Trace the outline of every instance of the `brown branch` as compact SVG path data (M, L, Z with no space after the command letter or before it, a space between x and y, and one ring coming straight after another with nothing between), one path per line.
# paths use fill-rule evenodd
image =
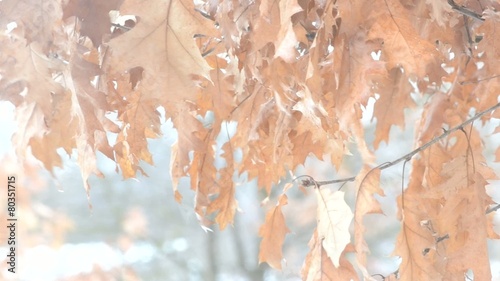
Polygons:
M495 205L497 206L491 208L486 211L486 214L488 214L492 212L494 212L500 209L500 204Z
M460 6L453 1L455 0L448 0L448 4L456 11L464 15L481 21L485 21L485 19L479 14L465 7L461 6Z
M428 142L418 148L403 156L393 161L384 163L376 167L383 170L393 166L405 160L408 161L416 154L426 149L437 142L445 138L456 131L461 130L466 126L490 112L500 107L500 103L497 104L477 114L459 125L448 130L445 130L444 133ZM324 185L344 182L355 181L356 176L351 177L342 179L322 181L315 181L312 177L308 176L300 176L303 177L308 177L308 179L302 181L302 185L306 187L313 186L318 188ZM297 179L301 177L295 178Z
M318 188L324 185L335 183L339 183L344 182L354 181L356 178L355 176L353 177L337 180L322 181L318 181L314 180L314 178L310 176L309 176L306 175L295 178L297 179L301 177L307 177L307 179L303 180L302 181L302 185L306 187L313 186L313 185Z
M439 237L436 238L436 244L437 244L447 239L449 239L449 234L446 234L446 235Z
M128 31L132 29L133 28L123 25L121 25L116 23L112 23L110 24L114 27Z

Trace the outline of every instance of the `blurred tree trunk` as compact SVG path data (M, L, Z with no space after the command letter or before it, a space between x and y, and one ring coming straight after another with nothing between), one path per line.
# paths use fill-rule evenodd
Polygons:
M217 236L217 230L214 230L214 232L208 232L206 236L207 236L207 252L208 258L207 267L208 265L206 280L209 281L216 281L217 279L217 275L219 270L218 266L217 253L217 247L216 242Z
M235 216L234 221L234 227L233 232L234 240L234 247L237 253L236 255L238 264L242 272L252 280L263 280L264 273L265 271L263 266L259 266L258 264L254 266L252 262L247 260L249 257L255 261L259 260L257 256L251 256L246 253L245 243L251 242L256 245L258 245L258 241L244 241L245 237L243 236L244 226L241 225L240 216ZM251 233L252 237L257 237L257 233Z

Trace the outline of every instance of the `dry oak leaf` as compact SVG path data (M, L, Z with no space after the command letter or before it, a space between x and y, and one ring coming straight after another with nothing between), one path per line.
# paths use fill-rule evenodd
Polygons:
M422 114L422 122L420 122L419 134L418 139L421 144L425 143L429 141L434 137L442 132L442 126L446 119L449 114L449 109L453 107L448 95L438 93L434 95L433 94L431 102L427 103Z
M297 2L297 0L289 1L279 1L280 17L280 28L277 39L275 43L276 50L275 57L279 57L283 58L286 62L291 63L295 61L298 54L296 48L298 41L295 33L293 29L292 16L301 11L302 9Z
M443 169L441 170L442 182L434 186L422 195L423 199L430 202L435 201L440 202L435 216L430 216L432 220L432 230L436 232L438 236L448 235L448 239L437 247L438 253L446 259L440 258L438 264L442 267L435 266L447 280L454 280L461 277L469 269L473 270L475 278L479 280L491 280L491 274L488 259L486 238L488 233L488 225L485 211L492 201L490 197L486 194L485 187L488 183L480 172L473 173L467 157L457 157L449 162L443 164ZM476 262L471 263L472 259Z
M302 9L297 2L297 0L282 1L262 0L259 6L259 15L252 24L253 29L250 35L253 49L258 50L262 48L268 43L272 43L276 50L274 56L274 58L280 57L287 62L291 63L295 61L298 54L296 50L296 47L298 43L293 27L292 16L293 16L303 10Z
M298 135L294 129L289 135L291 141L293 145L292 151L293 159L293 168L305 162L306 159L311 153L320 160L323 156L324 150L320 143L313 142L312 137L312 132L305 132Z
M120 14L131 14L137 17L137 24L129 31L113 39L109 43L111 50L111 58L108 64L110 73L122 73L139 66L143 68L142 78L137 87L148 95L144 98L156 100L161 105L165 106L170 103L174 104L184 101L195 101L196 97L195 84L192 80L193 76L209 78L209 65L202 57L193 36L197 34L211 35L214 29L213 24L195 11L192 1L183 0L179 1L163 1L125 0L120 9ZM167 117L171 117L172 112L167 111Z
M169 174L172 182L172 186L175 200L179 203L181 203L183 198L182 194L179 192L178 188L179 180L182 176L184 172L183 169L179 169L179 165L176 166L178 156L179 146L178 141L171 146L170 164L169 167L170 167Z
M150 100L145 101L142 97L143 93L135 89L135 78L141 74L141 69L135 69L117 79L108 83L107 99L112 107L117 109L118 113L118 120L126 124L117 130L118 134L114 147L115 159L121 170L124 178L130 178L135 176L138 169L144 175L146 174L139 165L141 160L149 164L153 164L152 156L148 150L147 138L156 138L160 134L160 115L154 101Z
M53 59L43 52L41 45L37 43L27 44L26 40L16 36L8 37L1 36L2 53L0 51L0 86L1 92L0 99L12 102L15 106L19 106L23 101L27 103L36 103L45 117L50 118L52 113L51 94L52 93L57 95L63 93L63 87L52 79L52 75L59 70L61 65L57 64ZM26 95L20 95L25 88L27 91ZM57 71L53 70L57 67Z
M124 110L120 114L119 119L130 126L123 126L118 136L114 149L115 149L117 161L121 168L124 178L130 178L135 176L137 169L143 174L146 174L139 165L141 160L153 166L153 161L152 156L148 149L147 138L156 138L160 134L160 114L157 109L151 101L146 102L141 100L143 93L139 91L134 91L127 99L128 104Z
M83 118L79 121L84 123L84 129L88 134L86 141L90 143L94 148L100 151L109 158L113 160L113 153L106 136L105 132L110 132L117 133L119 129L116 125L104 115L111 110L110 106L104 93L99 91L93 86L92 81L96 76L103 74L97 62L91 62L86 60L84 56L75 50L70 58L69 65L70 72L63 72L67 84L66 85L75 95L76 99L72 99L72 109L78 107L82 110Z
M111 24L109 14L110 10L117 10L123 0L110 0L106 1L96 0L70 0L63 9L63 19L73 16L79 17L81 24L80 33L84 36L88 36L96 48L101 45L103 34L109 34L111 29Z
M386 7L386 9L374 9L371 15L375 21L370 27L367 40L378 40L382 39L384 43L381 52L381 61L387 62L387 68L391 69L400 65L408 75L417 75L418 78L422 78L436 70L441 69L440 62L441 57L434 44L419 34L427 32L418 30L419 28L425 28L430 20L423 20L414 16L410 10L397 0L385 0L371 5L380 5L380 7ZM440 83L440 77L429 76L432 82ZM378 11L385 11L381 13Z
M198 176L197 171L197 167L190 167L193 165L198 165L200 154L205 155L208 146L204 140L206 137L200 138L200 134L207 134L207 130L202 125L200 121L194 116L193 109L188 106L188 104L184 104L184 108L180 109L176 111L172 120L175 128L184 128L178 131L178 141L172 146L171 153L170 174L172 179L173 187L176 198L180 199L181 196L177 189L178 183L180 178L186 176L189 171L191 178L191 188L195 189L197 186L198 177L203 177L207 174L210 174L213 178L215 175L215 169L213 169L213 162L210 162L210 169L205 168L201 171L205 174ZM191 157L189 156L189 152L193 150L197 152ZM209 158L213 159L211 153Z
M399 235L395 252L402 260L399 271L402 280L456 280L462 278L468 270L472 270L477 280L491 280L491 274L488 259L486 240L488 233L488 220L484 212L491 200L485 191L486 181L479 172L474 173L470 170L472 166L466 157L456 157L449 161L445 158L437 156L437 148L432 151L424 151L422 158L413 161L413 169L409 186L404 194L405 204L403 222L403 229ZM428 164L424 166L424 161L430 153L434 157L429 160L444 168L439 171L430 168ZM429 173L436 173L440 177L430 178ZM438 243L437 238L445 236L448 237Z
M143 68L142 77L135 77L139 80L134 82L136 91L141 91L140 102L155 108L161 105L165 108L167 118L172 118L175 128L186 128L179 131L179 142L174 157L181 162L171 166L173 181L177 182L179 178L186 175L189 164L188 153L193 150L198 151L205 151L203 144L193 133L199 131L194 106L197 96L196 85L193 81L193 77L208 77L210 68L208 64L202 57L194 39L195 34L209 35L213 33L213 23L201 16L194 8L192 1L155 1L125 0L120 9L120 14L133 15L137 17L137 24L129 31L112 39L109 43L111 50L111 57L107 61L107 71L112 75L118 75L139 67ZM145 128L156 128L158 125L155 118L149 120L150 124L140 124ZM135 139L142 139L146 136L146 132L139 132L145 135L137 135Z
M257 50L264 49L266 45L270 43L274 44L280 31L280 9L278 1L263 0L258 7L259 9L259 14L255 13L253 18L250 18L252 26L252 31L249 35L249 40L251 41L251 45L250 45L253 50ZM282 2L287 2L285 1L279 1Z
M379 202L374 197L375 193L381 196L384 196L384 192L380 187L380 169L376 168L372 168L367 165L365 165L356 178L356 183L358 187L356 198L355 211L355 216L354 220L355 224L354 232L354 236L356 255L360 268L366 278L369 275L364 266L366 266L366 255L369 251L367 244L364 238L365 227L363 223L363 219L366 214L383 213Z
M61 165L61 159L55 150L59 147L63 147L67 151L71 150L75 145L71 137L58 139L56 144L52 137L60 131L64 134L71 132L67 128L70 121L66 114L70 107L61 109L60 104L61 97L67 96L62 87L52 79L52 60L43 54L42 47L36 42L26 47L26 41L22 38L5 36L1 38L2 52L0 52L0 100L9 101L16 106L16 121L18 125L18 129L13 136L13 141L16 145L16 153L19 158L24 158L28 146L35 144L36 148L32 151L48 170ZM59 128L56 124L58 118L64 119ZM38 149L43 142L42 150ZM22 94L25 89L26 93Z
M319 238L322 242L322 246L325 250L328 256L332 261L335 267L339 267L340 263L340 257L346 246L350 243L351 239L349 227L353 218L353 214L349 206L344 199L344 192L339 191L333 192L329 189L316 189L316 193L318 198L318 223L317 227Z
M228 223L233 223L233 220L237 206L237 202L235 198L235 187L233 179L234 170L234 163L232 147L230 141L228 141L223 146L224 153L222 155L226 162L226 166L218 171L219 175L218 184L220 188L219 194L217 198L211 202L207 209L207 213L211 213L217 210L218 212L215 219L219 226L222 231L226 227Z
M445 279L450 280L459 278L465 275L468 270L472 270L476 280L491 280L492 276L491 272L487 241L488 233L488 219L485 215L485 202L492 200L486 193L485 186L489 183L478 173L474 174L473 184L462 188L452 200L448 200L443 208L450 212L460 212L461 216L457 220L447 221L445 210L443 210L444 215L441 216L443 228L454 229L454 226L449 226L446 224L457 224L463 226L454 233L450 235L450 240L446 242L446 257L445 266L443 274Z
M316 229L309 243L311 250L306 257L301 272L302 279L307 281L326 280L359 280L357 273L353 266L345 257L346 253L349 252L351 247L347 246L340 257L339 266L335 267L332 262L332 261L328 256L321 242L318 238L318 231Z
M212 211L207 209L211 202L211 196L220 193L220 189L217 180L217 171L215 165L215 152L212 148L215 142L209 135L206 139L206 152L193 152L193 159L188 171L190 178L190 183L191 189L195 190L196 194L195 199L195 211L199 220L201 221L203 226L208 226L213 223L205 217L206 211ZM221 200L224 200L222 198L227 198L228 194L222 194Z
M40 130L45 134L40 138L32 138L30 141L31 150L33 155L42 162L45 168L50 171L51 171L54 166L62 167L62 161L60 156L57 151L59 148L63 148L69 156L72 152L72 151L76 146L75 139L76 131L78 127L78 120L75 118L70 118L72 108L71 93L67 91L60 94L51 94L53 111L50 117L45 117L41 120L45 121L46 130ZM18 107L18 112L22 107Z
M93 173L100 177L104 175L97 169L96 160L96 152L100 151L109 158L114 160L114 156L113 151L108 142L106 134L107 131L117 131L117 126L105 116L106 112L111 110L104 94L96 89L92 84L92 79L102 73L99 65L88 61L80 54L83 50L74 50L69 60L69 68L63 71L63 75L66 87L71 91L71 117L78 120L77 131L75 138L78 152L78 162L81 168L82 179L84 180L84 186L88 196L89 196L90 187L88 183L89 176Z
M378 86L377 92L379 93L380 97L375 104L372 120L376 117L377 121L375 135L375 139L373 143L374 148L377 149L381 141L388 142L390 129L392 125L397 125L404 129L405 122L404 113L404 109L413 106L414 102L410 95L414 88L410 84L408 76L404 74L402 69L397 67L388 71L388 75L384 77Z
M6 0L0 2L0 25L3 27L12 22L16 23L18 27L22 28L28 45L34 42L39 44L43 53L47 53L51 49L60 44L58 41L59 37L63 32L61 21L62 14L60 0L37 1L33 0Z
M449 23L450 19L452 10L451 6L449 5L447 1L441 1L425 0L426 4L430 6L430 10L429 14L431 18L431 20L435 21L440 27L445 27L447 23Z
M203 86L198 92L197 105L199 115L204 116L208 111L213 111L214 115L214 123L211 127L220 127L222 121L230 116L236 107L235 97L236 99L236 91L244 91L241 89L237 89L237 84L241 85L243 81L239 80L238 76L243 74L231 74L239 71L235 69L238 62L233 56L229 56L230 64L227 63L224 58L221 58L216 55L214 50L214 54L205 57L210 65L214 67L210 73L212 81L206 81Z
M281 208L289 202L286 194L281 194L277 205L268 212L264 223L259 230L259 236L263 238L260 245L259 256L259 263L266 262L272 267L276 269L281 269L282 251L282 247L286 234L290 232L286 225Z
M287 138L282 144L278 144L273 140L274 135L270 136L263 134L259 140L250 142L243 152L244 152L243 160L239 170L240 174L246 171L248 171L248 179L257 177L257 183L260 189L264 187L267 193L270 194L272 186L278 182L280 178L286 176L286 171L284 163L290 163L292 160L291 149Z

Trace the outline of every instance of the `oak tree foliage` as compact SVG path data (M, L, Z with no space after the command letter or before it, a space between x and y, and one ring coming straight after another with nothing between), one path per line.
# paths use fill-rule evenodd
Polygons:
M114 161L126 179L143 172L141 162L154 164L146 140L160 136L161 115L157 108L162 107L178 132L178 140L172 148L171 174L176 201L183 199L177 187L180 178L188 176L196 198L194 209L203 225L218 224L221 229L232 223L236 210L234 175L246 173L268 192L287 172L304 163L307 156L326 157L338 169L348 151L346 144L355 141L363 162L363 168L356 177L357 196L355 206L346 205L343 192L317 188L318 202L317 227L311 239L302 271L303 280L335 280L358 279L358 271L367 279L372 278L365 266L369 250L364 238L363 218L368 214L382 212L375 195L384 196L373 152L383 142L388 142L391 126L405 126L404 110L416 106L412 94L429 95L418 124L413 147L418 147L467 120L472 112L480 112L498 103L500 46L500 3L490 0L438 1L386 0L229 0L207 1L177 0L75 0L61 1L5 0L0 2L0 23L4 31L0 36L0 99L15 104L18 129L13 137L19 160L31 152L49 171L63 164L57 150L61 148L69 154L75 151L87 193L90 174L102 175L96 167L96 153L100 152ZM410 177L398 202L401 226L394 254L401 258L400 268L390 277L405 280L459 280L471 269L476 280L491 280L487 250L487 238L498 238L491 223L496 211L487 211L495 204L484 188L496 176L483 157L483 144L476 128L468 125L411 157ZM288 202L284 189L267 215L259 233L262 238L259 259L275 268L281 268L283 242L289 230L282 209ZM377 121L373 145L366 144L361 116L370 98L376 98L373 117ZM238 125L236 131L222 147L223 168L216 167L216 140L230 120ZM500 117L500 109L486 113L477 124ZM357 263L352 263L345 258L347 252L355 252ZM110 142L109 133L117 134L116 141ZM202 122L207 114L212 116L209 122ZM497 148L495 160L500 161L500 152ZM118 119L110 119L110 113L116 113Z

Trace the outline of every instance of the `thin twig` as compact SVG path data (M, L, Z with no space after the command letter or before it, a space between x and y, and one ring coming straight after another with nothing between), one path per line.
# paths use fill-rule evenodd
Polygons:
M461 130L466 126L471 123L480 118L486 114L500 107L500 103L497 104L479 113L457 126L446 131L441 135L435 138L418 148L394 161L388 163L388 164L380 166L380 170L382 170L392 166L402 161L407 159L411 159L414 155L426 149L435 143L445 138L456 131Z
M354 181L356 177L354 175L353 177L342 179L336 180L318 181L316 182L318 186L326 185L330 184L339 183L345 182Z
M449 234L446 234L446 235L439 237L436 238L436 244L437 244L443 241L444 240L449 239Z
M464 15L481 21L485 21L485 19L479 14L466 8L467 7L460 6L453 1L455 0L448 0L449 5L456 11Z
M402 209L403 213L405 209L405 205L404 188L404 181L405 167L407 163L408 163L410 159L406 159L404 163L403 164L402 181L401 185L402 201ZM403 219L404 217L404 212L402 215Z
M111 23L112 26L118 28L123 29L127 31L131 30L133 28L126 26L115 23Z
M486 214L488 214L492 212L494 212L500 209L500 204L495 205L497 206L491 208L486 211Z
M372 277L379 276L382 278L382 281L386 280L386 277L384 275L380 274L373 274L371 275Z
M426 149L437 142L445 138L456 131L461 130L466 126L490 112L500 107L500 103L497 104L479 113L457 126L445 131L444 133L428 142L418 148L403 156L391 162L387 162L380 165L377 167L381 170L383 170L393 166L403 161L407 161L415 155L420 152ZM353 181L356 179L356 176L351 177L342 179L322 181L316 181L311 177L307 175L308 179L302 181L302 185L306 187L313 186L313 185L319 188L323 185Z
M496 76L492 76L487 78L472 80L470 80L459 82L460 85L473 84L479 83L480 82L485 81L496 78L500 77L500 75L494 75Z
M473 43L473 41L471 35L469 24L468 21L469 23L468 17L465 15L463 15L464 23L464 27L466 31L468 43L469 43L469 51Z

